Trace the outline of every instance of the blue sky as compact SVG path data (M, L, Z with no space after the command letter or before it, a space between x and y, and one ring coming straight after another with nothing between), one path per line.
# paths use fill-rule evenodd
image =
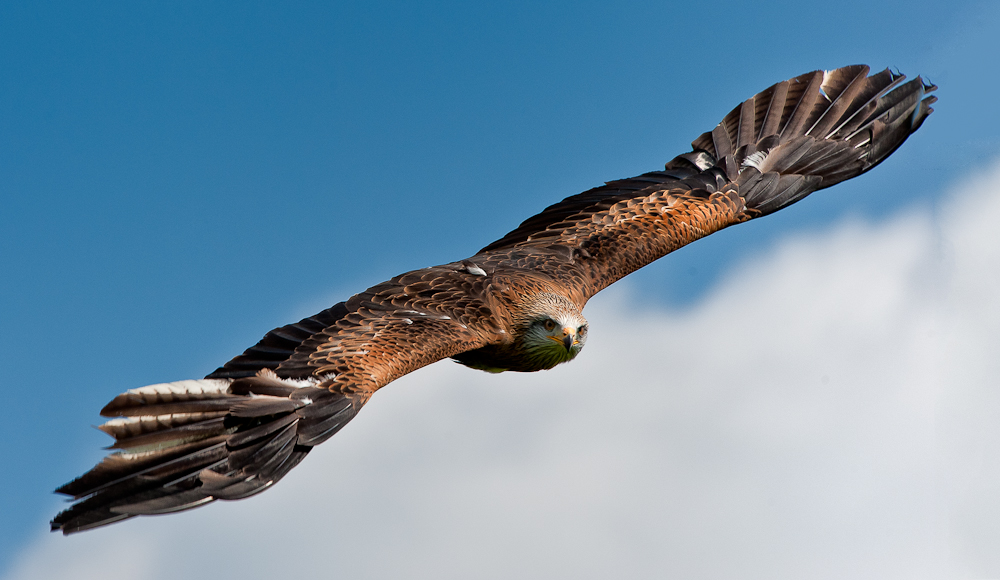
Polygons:
M402 271L466 257L558 199L609 180L657 169L748 96L776 82L813 69L862 63L925 75L940 86L938 109L918 134L879 169L768 218L714 235L632 276L624 300L676 314L701 303L728 277L793 237L826 231L847 219L878 224L910 211L944 211L951 187L990 166L1000 153L996 35L1000 10L993 2L842 2L833 8L803 8L799 2L717 3L436 3L145 3L140 6L51 2L0 5L0 244L3 387L8 412L0 427L7 476L0 485L0 574L40 535L61 503L50 491L99 460L106 437L92 428L101 405L130 387L205 375L274 327L305 316Z

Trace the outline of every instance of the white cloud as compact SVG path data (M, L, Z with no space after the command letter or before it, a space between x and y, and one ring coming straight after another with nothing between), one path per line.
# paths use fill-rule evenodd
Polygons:
M301 575L354 578L606 578L610 577L917 578L1000 576L1000 230L1000 168L946 197L939 212L914 211L881 224L845 223L828 232L796 236L733 274L697 306L681 314L643 308L620 287L587 308L593 333L579 360L544 374L490 376L444 362L405 378L376 396L353 424L321 447L274 489L247 501L214 505L185 514L137 520L68 538L43 536L23 556L7 578L151 578L205 577L280 578Z

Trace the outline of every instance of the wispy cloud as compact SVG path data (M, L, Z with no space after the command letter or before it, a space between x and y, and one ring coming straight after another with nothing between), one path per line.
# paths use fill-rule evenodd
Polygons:
M916 210L883 223L844 223L826 232L799 235L736 271L688 312L672 314L641 306L642 298L617 287L587 307L592 329L589 345L576 362L544 374L490 376L443 362L394 383L377 395L349 427L321 447L274 489L247 501L214 505L185 514L136 520L70 538L40 537L11 572L9 579L54 578L288 577L297 574L352 578L585 578L629 577L908 578L999 576L1000 570L1000 295L1000 167L946 196L936 212Z

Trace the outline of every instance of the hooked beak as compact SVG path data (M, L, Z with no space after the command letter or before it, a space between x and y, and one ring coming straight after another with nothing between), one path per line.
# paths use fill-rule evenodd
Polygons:
M570 351L575 341L575 332L569 329L564 329L564 337L562 341L567 351Z
M562 343L568 352L571 350L573 345L577 343L577 334L575 329L567 327L563 329L563 337L561 340L554 336L546 336L551 340Z

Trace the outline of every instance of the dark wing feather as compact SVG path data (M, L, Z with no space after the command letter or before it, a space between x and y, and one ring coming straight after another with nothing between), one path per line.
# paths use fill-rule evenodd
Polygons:
M691 151L668 162L664 170L616 181L565 199L528 219L507 235L484 248L474 260L488 264L509 262L544 272L568 287L585 302L590 296L631 272L692 241L726 227L779 210L816 191L868 171L891 154L926 119L936 98L926 94L936 89L919 78L902 85L903 76L886 70L868 77L869 67L859 64L826 72L816 71L773 85L733 109L717 127L694 140Z
M277 328L269 332L256 344L215 371L206 378L233 378L254 376L262 369L275 370L285 360L291 357L297 347L305 340L326 328L335 324L349 313L346 303L342 302L315 315L305 318L300 321Z
M460 263L410 272L374 287L319 314L271 331L257 344L201 381L185 381L136 389L115 398L101 411L104 416L119 417L101 427L116 439L114 453L84 475L56 490L73 497L76 503L55 517L51 527L70 534L138 515L162 514L193 508L218 499L241 499L270 487L306 456L313 447L325 441L350 421L378 388L424 365L501 339L486 296L485 279Z

